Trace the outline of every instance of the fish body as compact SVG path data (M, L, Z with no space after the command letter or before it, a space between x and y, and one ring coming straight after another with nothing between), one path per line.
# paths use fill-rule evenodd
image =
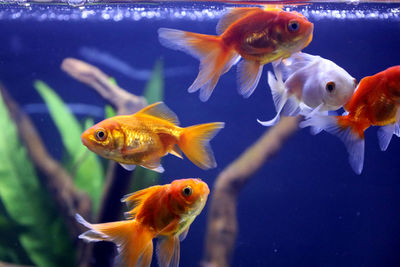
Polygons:
M353 96L344 106L346 113L341 116L324 116L316 115L301 123L300 127L317 127L336 135L345 143L349 156L350 163L353 169L357 174L361 173L363 167L364 151L364 131L371 126L380 126L378 133L379 144L382 151L386 150L389 144L393 134L400 136L400 114L399 110L400 102L400 66L395 66L387 69L374 75L363 78L360 82Z
M295 116L300 114L307 115L320 112L336 110L340 108L349 101L353 94L357 84L356 79L351 76L348 72L330 60L321 57L299 52L284 60L273 62L273 67L276 79L270 71L268 74L268 81L274 101L277 112L276 116L272 120L264 122L258 121L265 126L270 126L276 124L279 120L280 115L291 116Z
M152 240L158 237L157 252L158 264L165 267L172 266L176 267L179 265L180 243L186 236L189 230L191 224L200 213L205 205L209 192L207 184L198 179L180 179L172 182L171 184L154 186L147 188L126 196L122 200L132 209L125 213L127 220L114 222L95 224L91 224L86 221L79 215L75 216L79 223L90 229L78 237L88 242L105 241L110 241L115 243L118 247L119 255L116 262L123 266L133 267L138 266L145 267L150 266L153 253L153 245Z
M163 169L160 163L160 158L170 153L178 157L182 158L182 152L195 164L201 168L206 169L215 167L216 163L211 149L209 145L209 141L220 129L224 127L224 123L212 123L197 125L185 128L179 127L179 121L176 115L162 102L158 102L143 109L132 115L116 116L105 120L91 127L84 132L81 137L83 144L91 150L101 156L118 162L127 169L133 169L133 166L139 165L162 173Z
M309 44L312 40L313 24L298 12L288 12L278 8L234 8L222 17L217 26L218 36L200 34L165 28L160 28L158 32L160 41L164 46L189 53L200 60L200 70L196 79L189 88L188 92L194 92L200 89L200 98L203 102L208 100L221 75L225 73L242 58L238 66L239 91L244 97L248 97L252 94L258 83L262 72L263 65L276 60L289 57L293 53L298 52Z

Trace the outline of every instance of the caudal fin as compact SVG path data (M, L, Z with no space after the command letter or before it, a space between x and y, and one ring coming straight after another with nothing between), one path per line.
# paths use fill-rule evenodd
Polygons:
M272 126L278 123L280 119L280 115L290 116L294 116L299 114L301 109L299 107L299 102L295 96L290 96L288 92L285 87L285 85L283 81L281 72L277 69L275 69L275 73L276 79L272 73L268 71L268 83L270 88L274 103L277 113L274 118L268 121L263 121L257 120L261 125L266 126Z
M153 253L153 246L152 239L154 238L155 234L148 229L143 227L136 220L130 220L96 224L90 224L78 214L76 214L76 220L86 227L90 229L78 237L88 242L105 241L109 241L114 242L117 246L119 254L118 258L115 260L122 266L127 266L132 267L137 266L146 267L150 266Z
M358 174L361 174L363 168L364 154L364 148L365 144L364 139L364 135L355 130L356 127L352 121L348 119L348 116L325 116L317 114L313 116L300 123L299 127L304 128L309 126L317 129L321 129L336 136L340 138L345 145L349 156L349 162L354 172Z
M198 76L188 90L190 92L194 92L200 90L200 99L205 102L209 99L221 75L228 71L239 60L239 55L234 50L230 49L224 44L219 36L206 35L165 28L160 28L158 31L159 39L161 44L169 48L185 52L199 59L200 61L200 66Z
M183 152L194 164L203 169L215 168L217 165L211 148L209 142L218 132L218 131L224 127L224 122L214 122L216 123L211 123L196 125L190 127L184 128L178 142L178 145Z

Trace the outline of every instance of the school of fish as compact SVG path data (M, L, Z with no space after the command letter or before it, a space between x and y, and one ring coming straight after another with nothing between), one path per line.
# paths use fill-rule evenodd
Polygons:
M264 126L272 126L279 122L280 116L305 116L299 127L310 127L312 135L325 131L339 137L347 148L350 164L356 174L362 173L364 156L364 131L371 126L380 126L378 137L381 150L386 150L393 135L400 136L400 66L391 67L374 75L363 78L360 83L345 70L330 60L301 51L312 42L314 25L298 12L286 11L279 7L255 8L231 8L217 23L217 35L209 35L164 28L158 29L158 36L161 44L169 48L185 52L200 60L199 72L194 82L188 88L189 93L200 91L200 101L208 101L220 77L237 64L238 92L246 98L251 96L258 84L265 64L272 63L273 73L268 71L268 82L277 114L269 121L257 121ZM176 179L171 184L153 186L126 196L121 200L127 203L131 211L125 212L126 220L106 223L90 224L77 214L76 220L90 230L78 236L86 241L112 241L119 247L116 263L125 266L149 267L152 259L154 238L158 238L157 255L159 266L179 266L180 244L188 233L190 225L205 206L209 191L207 184L199 179ZM206 123L183 128L179 127L178 117L161 101L146 107L134 114L108 118L89 128L81 136L82 142L89 150L105 158L119 162L126 170L133 170L137 165L159 172L165 171L160 162L161 157L171 154L181 158L183 154L198 167L207 170L217 166L209 141L225 126L223 122ZM340 116L331 113L342 108L346 111Z

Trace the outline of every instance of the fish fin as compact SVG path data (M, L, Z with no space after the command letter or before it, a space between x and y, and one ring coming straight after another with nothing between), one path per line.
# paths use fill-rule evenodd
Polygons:
M139 261L137 265L140 267L150 267L153 255L153 244L151 241L146 248L144 250L141 256L140 255Z
M400 121L398 121L395 125L395 127L394 134L399 137L400 137Z
M306 118L309 118L313 116L318 113L319 115L327 116L332 115L334 116L337 115L335 111L331 114L330 115L328 111L319 111L322 104L316 108L314 109L313 109L309 107L304 104L303 108L302 106L302 112L301 110L300 115L302 115ZM324 130L315 126L310 126L310 134L312 135L316 135L323 131ZM318 108L318 112L317 111Z
M312 63L315 63L321 60L321 57L317 56L314 56L306 53L300 52L296 52L298 53L294 53L289 57L280 61L276 61L272 62L273 68L275 73L278 72L282 73L282 77L285 81L286 80L294 73L307 66Z
M284 6L279 4L266 4L262 6L264 7L263 10L266 11L280 11L282 10Z
M142 203L156 191L157 191L163 187L164 186L157 185L156 186L152 186L145 189L140 190L130 194L125 195L121 200L121 202L126 202L127 206L131 209L129 212L125 212L124 214L126 219L133 219L138 211L139 211Z
M188 89L188 92L192 93L201 89L200 99L204 102L208 100L219 79L220 75L228 71L237 61L238 55L234 50L227 47L219 36L206 35L165 28L160 28L158 31L160 43L169 48L183 51L199 59L200 61L200 65L199 72L195 80Z
M392 137L395 132L396 124L394 123L392 124L390 124L380 127L377 132L380 149L385 152L390 142Z
M218 35L220 35L225 32L226 29L235 22L253 12L262 12L262 9L252 7L254 8L233 8L223 15L219 21L216 27L216 31Z
M171 151L169 153L179 158L183 159L182 152L180 148L178 147L180 146L175 145Z
M313 109L309 109L310 113L309 111L306 115L305 113L305 119L307 119L313 116L318 113L320 113L321 108L324 106L324 103L321 103L321 104L317 106L317 107Z
M238 85L239 93L245 97L246 98L250 97L252 93L253 93L259 82L262 73L263 67L259 62L244 59L239 62L237 69L238 77Z
M110 241L116 244L119 253L118 260L121 263L125 266L137 266L138 261L144 256L144 260L148 262L148 254L152 254L153 250L152 240L155 236L154 232L143 226L135 220L120 221L114 222L95 224L91 224L86 221L78 214L76 216L77 221L82 224L90 230L80 235L79 238L83 239L90 242L95 241ZM96 239L95 233L99 237ZM146 265L141 265L148 267Z
M286 91L286 89L283 81L282 78L281 72L277 71L275 73L276 78L275 78L273 73L272 72L268 72L268 84L270 88L273 99L274 104L275 106L275 110L278 111L281 101L282 103L282 98L284 95ZM283 108L284 102L283 105L281 104Z
M365 148L364 136L354 130L355 128L352 122L347 119L347 116L325 116L317 114L307 119L299 124L300 127L303 128L310 126L325 130L327 132L337 136L344 143L347 150L349 157L349 162L354 172L358 174L361 174L363 168L364 156L364 146Z
M208 142L217 134L220 129L224 128L224 122L215 122L213 123L209 123L191 126L183 129L182 133L179 138L178 145L183 152L194 164L203 169L215 168L217 165L214 158L212 150Z
M190 227L189 225L179 236L179 241L181 241L185 240L188 234L189 230L189 226Z
M179 120L176 114L171 110L162 102L157 102L150 105L149 105L136 113L134 114L137 115L146 115L163 119L175 125L179 125Z
M271 72L268 72L268 83L270 87L275 107L277 113L274 118L268 121L261 121L257 119L257 120L261 125L266 126L270 126L274 125L279 122L280 118L280 115L283 108L288 100L289 96L282 79L279 72L274 73L278 76L276 80Z
M160 267L178 267L179 265L180 251L180 242L178 237L176 236L169 236L167 237L161 237L158 239L157 246L157 255L158 263Z
M156 163L148 163L140 166L142 167L159 173L163 173L165 170L162 165L158 162L158 164Z
M136 165L127 164L119 163L125 170L129 171L133 171L136 167Z

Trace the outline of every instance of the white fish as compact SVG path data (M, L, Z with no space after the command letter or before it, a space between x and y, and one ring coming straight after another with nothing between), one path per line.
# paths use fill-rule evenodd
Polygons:
M273 98L277 114L271 121L264 121L256 120L261 124L265 126L271 126L279 122L280 115L289 116L295 116L300 114L308 116L318 113L324 113L341 108L352 96L358 82L350 74L330 60L321 57L299 52L284 60L273 62L273 67L276 79L272 73L268 71L268 82ZM318 129L314 129L314 133L320 132Z

